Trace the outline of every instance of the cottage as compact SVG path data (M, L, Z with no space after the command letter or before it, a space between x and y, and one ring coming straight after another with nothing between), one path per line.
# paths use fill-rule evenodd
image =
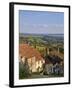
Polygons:
M46 59L45 62L45 66L44 71L46 75L47 73L47 75L52 73L53 72L52 68L53 70L53 64L49 61L51 60Z
M32 72L38 72L39 70L39 72L43 70L44 59L43 59L38 51L34 48L27 44L20 44L19 47L19 54L20 62L24 63L27 62L30 70Z
M45 59L45 63L44 72L47 74L63 74L64 73L63 60L62 60L57 56L46 56Z

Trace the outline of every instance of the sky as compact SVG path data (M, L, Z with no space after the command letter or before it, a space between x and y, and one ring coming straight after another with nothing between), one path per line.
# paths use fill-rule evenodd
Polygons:
M20 10L19 13L19 32L22 33L27 33L34 34L32 33L37 34L64 34L64 13L62 12L55 12L41 11L36 11L24 10Z

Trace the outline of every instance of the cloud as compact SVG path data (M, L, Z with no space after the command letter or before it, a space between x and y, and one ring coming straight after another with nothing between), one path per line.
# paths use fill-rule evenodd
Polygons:
M38 28L39 27L45 28L52 27L64 27L63 24L25 24L23 25L29 27L27 26L32 27Z
M58 33L64 33L64 26L61 24L25 24L25 26L23 26L21 31L25 32L25 33L29 32L30 33L49 33L47 34L51 33L49 34ZM24 30L23 31L23 29L24 29Z

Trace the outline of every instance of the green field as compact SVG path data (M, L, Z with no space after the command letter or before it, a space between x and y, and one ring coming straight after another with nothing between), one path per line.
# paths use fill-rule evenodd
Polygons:
M52 57L54 57L52 56L58 57L63 60L64 60L64 38L62 37L57 37L49 36L45 35L47 36L43 35L45 36L41 35L25 35L21 36L20 34L19 41L20 45L22 43L26 44L25 43L30 45L32 47L39 51L42 57L45 59L45 57L49 57L47 56ZM42 74L41 76L41 73L34 73L30 74L29 75L28 70L25 69L25 71L23 66L23 69L19 68L20 69L19 72L19 78L22 79L27 78L25 79L30 78L43 78L58 77L63 77L64 73L59 75L55 74L46 75Z

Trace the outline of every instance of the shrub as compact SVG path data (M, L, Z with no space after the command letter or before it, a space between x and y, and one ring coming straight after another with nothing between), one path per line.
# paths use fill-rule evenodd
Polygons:
M30 72L27 60L26 59L24 65L21 61L19 64L19 79L28 78L30 76Z

